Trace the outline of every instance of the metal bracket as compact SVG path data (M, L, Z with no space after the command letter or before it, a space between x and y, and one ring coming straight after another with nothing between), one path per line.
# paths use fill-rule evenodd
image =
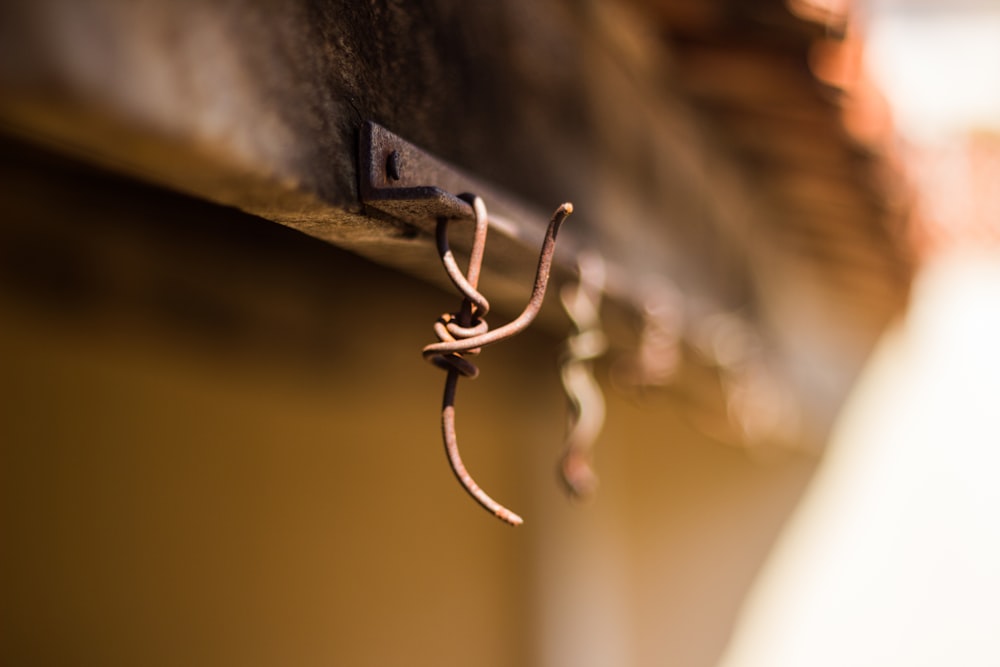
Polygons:
M361 129L359 148L360 197L363 203L431 234L437 218L473 221L475 216L471 205L456 195L468 193L478 195L488 203L490 214L490 229L499 233L494 235L513 239L528 247L536 248L544 236L549 216L518 203L510 196L438 159L370 120Z
M359 196L365 205L415 227L433 238L437 218L468 222L470 229L475 218L472 206L457 195L469 193L482 197L489 207L490 263L483 270L493 273L494 285L492 293L499 303L507 300L509 304L520 302L525 277L533 275L538 248L544 239L549 220L548 214L525 204L493 185L480 181L412 144L374 122L368 121L361 128L359 146ZM623 265L604 255L606 278L604 291L606 308L631 319L643 313L644 306L637 298L636 286L643 282L627 264ZM560 234L559 247L553 262L553 279L557 282L579 279L577 258L587 246L587 236L581 227L588 212L581 211L576 214L572 225ZM453 246L466 251L470 249L470 240L458 235ZM498 275L510 280L507 285L497 284Z

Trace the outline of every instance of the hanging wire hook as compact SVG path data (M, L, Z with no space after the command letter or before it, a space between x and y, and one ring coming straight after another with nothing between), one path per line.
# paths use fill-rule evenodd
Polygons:
M570 203L562 204L552 216L542 246L532 292L527 306L516 319L491 332L484 316L489 312L489 302L477 290L488 227L488 217L485 205L481 198L473 197L476 225L468 271L463 275L451 251L448 241L448 219L439 219L436 230L437 249L445 269L453 283L464 297L458 313L444 313L434 325L434 331L440 342L428 345L423 350L423 357L447 372L442 405L442 431L447 456L452 470L463 488L483 507L510 525L519 525L524 522L521 517L494 500L480 488L468 472L460 456L455 428L455 396L459 377L478 377L478 367L463 356L479 354L481 348L507 339L525 330L539 313L549 279L556 239L560 226L573 209Z
M567 340L561 362L561 377L569 403L569 425L559 469L561 478L566 488L573 497L580 499L589 498L596 490L599 481L592 467L593 447L602 429L605 417L605 404L601 388L593 373L593 360L601 356L607 349L607 341L600 324L600 304L605 281L605 267L599 253L587 252L580 255L578 262L580 279L577 284L565 286L561 291L561 301L576 330Z

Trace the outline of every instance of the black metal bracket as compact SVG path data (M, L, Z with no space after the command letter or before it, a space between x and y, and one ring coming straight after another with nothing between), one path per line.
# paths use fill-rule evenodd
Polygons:
M359 195L364 204L430 233L437 219L473 221L475 216L471 205L457 195L469 193L482 197L489 205L491 230L499 233L494 235L513 239L528 247L537 247L545 233L549 216L520 203L494 186L485 183L438 159L374 122L368 121L361 129L359 148Z

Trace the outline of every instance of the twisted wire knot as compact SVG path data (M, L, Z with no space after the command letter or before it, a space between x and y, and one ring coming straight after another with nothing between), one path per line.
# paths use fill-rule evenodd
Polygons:
M470 326L464 327L457 323L461 313L444 313L434 324L433 329L439 341L443 343L455 343L487 333L489 329L488 322L474 311L472 317L472 322ZM479 369L477 365L464 357L480 354L481 346L466 350L444 353L431 351L428 355L429 361L438 367L447 370L454 370L464 377L473 379L479 376Z

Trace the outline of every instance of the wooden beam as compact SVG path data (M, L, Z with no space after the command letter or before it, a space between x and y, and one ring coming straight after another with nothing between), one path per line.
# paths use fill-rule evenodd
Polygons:
M358 133L365 121L375 121L432 154L544 211L571 200L577 209L565 236L576 248L593 247L626 271L616 308L634 329L636 305L652 293L680 293L684 317L731 311L747 312L763 339L780 330L773 353L780 362L784 341L796 339L797 321L767 304L794 275L775 276L775 266L797 266L782 255L780 213L752 174L744 173L731 141L697 113L701 106L718 103L787 116L836 120L837 107L821 97L806 65L774 54L743 59L738 47L693 47L673 61L661 32L647 25L650 14L621 12L609 28L607 11L577 3L466 3L450 0L415 5L295 0L277 9L262 0L179 1L170 3L84 0L21 0L0 5L0 125L4 130L124 173L287 225L424 280L448 285L429 235L363 206L358 190ZM538 249L500 241L488 246L482 285L499 312L517 312L527 296ZM850 329L851 303L827 300L828 327ZM822 351L818 359L862 358L873 337L858 349ZM906 279L897 281L892 312L905 302ZM563 324L552 307L542 322L556 332ZM734 29L747 17L727 8ZM795 298L811 299L805 286ZM469 246L458 234L455 246Z

